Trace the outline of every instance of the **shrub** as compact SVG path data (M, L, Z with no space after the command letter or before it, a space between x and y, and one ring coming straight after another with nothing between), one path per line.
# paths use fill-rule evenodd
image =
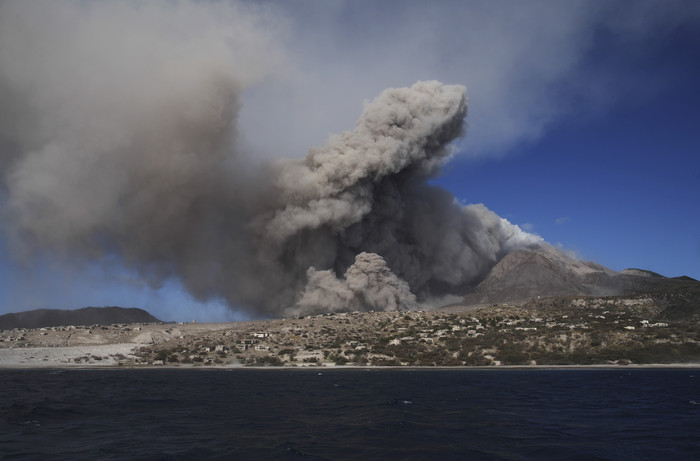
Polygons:
M256 357L254 362L258 365L269 366L282 366L283 364L280 359L276 356L262 356L260 357Z
M337 365L344 365L348 363L348 359L343 355L334 355L336 356L331 356L331 360Z
M509 343L501 346L496 356L496 358L506 365L519 365L526 364L530 361L528 354L525 353L520 345L513 343Z
M387 358L380 357L376 357L372 359L371 364L374 366L400 366L400 362L394 358L389 359Z

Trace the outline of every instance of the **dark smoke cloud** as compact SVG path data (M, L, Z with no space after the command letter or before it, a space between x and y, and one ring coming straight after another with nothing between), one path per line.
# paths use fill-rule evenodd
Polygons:
M324 147L312 148L303 159L284 159L256 168L238 148L235 126L241 92L280 65L271 38L259 28L260 13L220 4L204 6L198 3L96 3L85 9L79 2L12 2L1 5L0 16L0 137L3 198L3 224L19 258L48 251L70 258L105 261L116 258L155 285L173 276L198 300L223 299L231 306L261 316L325 311L409 308L430 297L462 293L477 282L507 251L540 241L480 205L460 206L451 194L427 183L450 154L449 143L462 134L467 105L463 86L420 81L410 88L388 89L366 106L354 129L332 137Z
M281 267L286 274L304 273L308 267L333 269L339 275L352 265L356 254L370 252L380 256L400 279L405 280L419 299L464 291L477 281L510 249L536 242L538 238L525 233L479 205L464 207L457 204L448 192L429 185L427 180L434 175L450 152L449 143L463 132L466 103L464 87L433 82L419 82L410 88L389 89L367 105L354 130L331 138L326 146L311 150L304 159L280 161L273 175L278 204L255 222L265 243L263 250L270 260L285 262ZM326 288L318 288L321 277L329 287L331 274L312 273L301 304L308 306L310 299L331 299ZM325 305L328 310L342 309L346 293L336 306ZM343 293L342 285L336 292Z

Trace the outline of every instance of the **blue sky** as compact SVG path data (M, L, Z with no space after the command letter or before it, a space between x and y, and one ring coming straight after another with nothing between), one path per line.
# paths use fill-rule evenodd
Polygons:
M418 80L434 79L466 85L469 101L468 134L455 145L455 156L434 183L451 191L461 203L482 203L501 216L555 245L616 270L637 266L669 276L687 275L700 280L700 91L700 8L697 2L501 1L372 2L368 1L273 1L253 4L266 48L257 55L268 73L244 90L238 122L239 142L261 161L282 156L301 157L310 146L323 144L329 134L352 128L364 103L387 87L408 86ZM153 288L114 261L108 264L62 258L49 253L22 265L11 254L8 238L0 241L0 314L42 307L63 308L110 305L145 307L163 320L220 321L246 318L217 300L195 301L172 280ZM174 8L170 2L160 2L162 9Z
M700 27L681 28L649 47L648 54L616 60L604 41L593 47L586 58L593 70L622 75L613 85L647 88L649 92L629 94L621 88L622 98L591 114L581 117L574 111L559 119L537 141L522 144L495 158L453 162L437 183L468 201L481 201L499 214L549 242L573 251L583 259L592 260L618 271L630 267L649 269L667 276L687 275L700 280L700 94L697 90L700 79Z

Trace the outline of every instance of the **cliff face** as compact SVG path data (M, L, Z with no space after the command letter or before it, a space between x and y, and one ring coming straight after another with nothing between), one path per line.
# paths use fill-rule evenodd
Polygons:
M24 312L7 314L0 316L0 330L7 330L17 328L36 328L75 325L108 325L118 323L146 323L159 322L159 320L144 310L136 308L106 307L99 308L95 307L87 307L82 309L72 310L40 309Z

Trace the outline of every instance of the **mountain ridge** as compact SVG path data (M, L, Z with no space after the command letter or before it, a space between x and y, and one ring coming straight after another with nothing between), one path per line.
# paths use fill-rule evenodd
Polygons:
M686 276L669 278L648 270L640 269L627 269L617 272L594 262L580 261L549 245L538 245L512 251L503 257L474 289L464 297L463 303L467 305L512 304L523 304L533 299L560 296L614 296L653 293L658 299L672 299L679 302L684 313L692 313L691 317L698 317L694 310L700 310L700 282Z
M37 328L76 325L107 325L119 323L153 323L162 322L143 309L137 308L125 308L114 306L107 307L88 307L72 310L50 309L38 309L29 311L0 315L0 330L8 330L16 328Z

